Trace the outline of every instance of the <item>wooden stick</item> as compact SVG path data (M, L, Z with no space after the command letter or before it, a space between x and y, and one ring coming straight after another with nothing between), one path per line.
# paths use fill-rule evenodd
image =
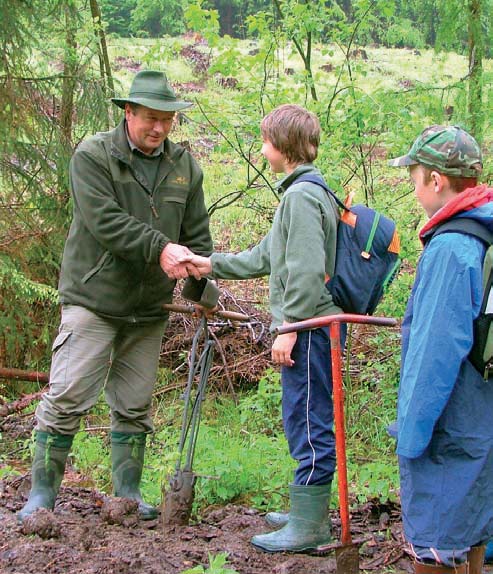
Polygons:
M250 317L241 313L231 311L223 310L217 310L215 311L211 310L210 313L216 315L220 317L234 321L250 321ZM196 312L195 307L187 305L171 304L163 304L163 309L173 312L188 314L193 314Z
M0 368L0 379L11 379L29 381L38 382L46 384L49 382L49 377L48 373L33 371L28 371L19 369L11 368Z

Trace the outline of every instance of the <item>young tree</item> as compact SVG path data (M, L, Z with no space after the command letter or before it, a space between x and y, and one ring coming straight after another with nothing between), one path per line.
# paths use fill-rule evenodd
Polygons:
M52 323L57 312L55 287L57 283L58 267L69 219L68 164L73 149L87 128L91 133L104 127L107 116L107 107L98 74L92 64L98 48L87 3L73 0L0 0L0 44L3 56L0 60L0 221L0 359L4 364L18 367L29 366L44 356L46 345L52 337Z
M483 68L482 64L483 56L483 43L482 20L483 3L482 0L469 0L467 5L468 13L468 40L469 62L469 79L468 102L468 110L470 121L470 128L472 133L478 141L482 141L484 119L483 108Z
M105 91L108 97L114 97L114 85L113 80L107 47L105 31L104 31L101 11L99 6L97 0L90 0L90 6L92 18L94 26L94 30L99 43L98 49L98 53L100 65L100 72L101 78L105 84Z
M138 35L157 37L164 35L175 35L184 32L184 18L183 11L184 3L180 0L137 0L136 4L131 13L131 21L130 30L134 33Z
M303 62L306 76L306 84L313 101L318 101L312 66L312 50L314 42L327 34L331 26L344 19L344 15L340 8L335 4L328 3L324 0L273 0L273 2L278 19L279 26L281 26L286 36L292 43Z

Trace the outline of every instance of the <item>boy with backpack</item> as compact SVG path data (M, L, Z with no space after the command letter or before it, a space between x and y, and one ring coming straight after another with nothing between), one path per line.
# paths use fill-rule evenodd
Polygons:
M440 226L468 218L481 224L489 232L493 231L493 189L476 183L482 168L481 150L473 137L459 127L434 125L424 130L406 155L390 161L391 166L408 166L416 197L430 219L418 234L425 247L417 268L416 277L402 326L402 358L398 400L397 445L401 482L401 499L404 533L415 558L415 574L481 574L484 556L484 543L493 536L493 384L472 364L470 352L473 346L475 321L479 314L483 296L482 267L487 244L472 233L450 229L440 233Z
M320 137L320 126L317 117L300 106L287 104L279 107L267 115L260 124L263 141L262 153L268 161L273 172L286 174L275 186L282 196L269 232L254 248L236 254L215 253L209 258L194 256L191 261L203 275L211 273L218 278L239 280L269 275L269 294L273 329L284 324L340 312L325 284L326 276L332 276L335 262L337 226L339 215L334 199L319 185L305 181L297 183L297 178L310 174L320 178L321 174L312 163L317 156ZM290 514L270 513L266 517L270 525L280 527L277 531L254 536L251 541L256 547L269 552L288 551L295 552L312 550L331 541L331 525L328 511L331 487L336 461L333 425L332 382L328 327L309 331L279 335L275 338L272 349L272 360L281 366L283 424L291 455L298 463L290 489Z

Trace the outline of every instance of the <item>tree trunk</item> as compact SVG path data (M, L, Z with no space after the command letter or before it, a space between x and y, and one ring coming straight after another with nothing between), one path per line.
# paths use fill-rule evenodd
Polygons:
M66 35L65 39L66 43L65 48L63 74L62 97L60 113L60 126L64 145L71 146L72 134L72 127L74 107L74 92L77 74L77 46L76 42L77 20L77 10L73 0L69 0L64 4L63 13L64 11Z
M468 109L470 128L472 134L479 142L482 141L484 116L482 106L483 68L482 64L483 52L483 40L481 27L482 5L482 0L469 0L468 5L468 37L469 59L469 80Z
M309 87L311 96L314 101L318 101L318 98L311 65L312 45L312 32L307 31L304 40L306 40L306 53L304 50L302 44L293 32L287 29L287 33L294 45L303 62L307 76L307 84ZM279 22L283 23L284 19L284 15L279 0L273 0L276 11L279 18Z
M101 12L97 0L90 0L91 13L95 29L95 32L99 39L99 43L98 52L100 63L101 78L108 89L106 94L109 98L114 96L114 86L109 59L105 34L102 24Z
M339 4L342 9L344 12L347 19L349 23L353 21L352 14L352 1L350 0L339 0Z

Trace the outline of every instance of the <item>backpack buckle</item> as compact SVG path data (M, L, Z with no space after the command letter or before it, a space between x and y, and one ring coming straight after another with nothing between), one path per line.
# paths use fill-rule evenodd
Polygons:
M493 362L489 360L489 362L485 364L483 375L484 380L487 381L493 379L493 371L492 373Z

